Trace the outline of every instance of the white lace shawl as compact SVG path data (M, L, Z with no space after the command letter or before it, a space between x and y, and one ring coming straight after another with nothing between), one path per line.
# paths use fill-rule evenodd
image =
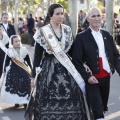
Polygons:
M6 54L7 52L8 49L4 46L9 42L9 36L8 38L7 34L3 33L3 37L1 41L0 39L0 47Z
M29 55L27 48L25 47L20 47L20 53L18 54L16 50L13 48L9 48L9 52L12 52L14 56L14 58L15 58L23 63L24 62L24 58L25 58L28 53Z
M65 53L67 53L71 47L71 46L73 42L72 32L70 27L63 24L61 25L62 29L62 38L60 43L62 43L60 45L62 49ZM38 29L34 35L34 37L35 41L39 43L41 47L42 46L48 54L52 54L51 50L50 50L46 41L40 32L40 29ZM46 25L50 27L50 24Z
M0 48L2 47L6 47L5 46L9 41L9 37L5 34L3 34L3 37L1 41L0 39Z

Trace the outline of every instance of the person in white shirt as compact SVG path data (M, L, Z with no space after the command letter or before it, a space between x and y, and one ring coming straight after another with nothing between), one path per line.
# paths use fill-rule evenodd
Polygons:
M87 21L88 19L89 24L89 28L82 32L78 34L75 41L73 46L73 50L72 61L78 71L82 76L86 83L86 90L88 102L92 111L94 115L94 119L97 120L104 120L104 112L108 110L107 103L108 103L110 84L110 77L112 73L116 70L120 76L120 55L117 49L113 40L113 38L107 31L100 29L101 21L102 18L101 13L99 9L95 7L92 7L88 12ZM83 63L87 63L85 64L91 69L92 73L86 72L85 67L84 69Z
M8 36L11 37L12 35L16 35L16 32L14 26L8 23L8 21L9 17L7 13L3 13L2 16L1 21L2 19L2 23L1 24L3 27Z

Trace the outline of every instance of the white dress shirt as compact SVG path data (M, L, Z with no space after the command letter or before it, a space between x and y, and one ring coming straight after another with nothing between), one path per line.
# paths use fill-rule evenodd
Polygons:
M110 67L108 62L107 57L105 53L105 49L102 33L101 35L100 31L97 32L90 28L92 30L92 34L97 44L99 53L99 57L101 57L102 58L103 68L105 70L109 73L111 72Z
M4 24L6 23L2 23L4 27L4 28L7 32L8 24L9 23Z

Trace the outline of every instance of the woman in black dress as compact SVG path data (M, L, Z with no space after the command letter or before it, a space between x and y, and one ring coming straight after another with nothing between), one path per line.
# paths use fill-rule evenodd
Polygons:
M20 37L18 35L15 35L11 36L9 47L11 47L7 50L12 53L13 53L14 57L13 55L14 58L10 58L7 54L7 56L5 60L4 72L5 76L3 85L1 90L0 101L2 103L15 104L16 108L17 106L18 108L19 104L24 104L25 108L28 102L29 102L28 98L30 94L30 90L31 76L30 69L32 69L32 66L28 51L29 50L25 49L27 48L22 46Z
M36 87L36 94L34 98L32 96L31 98L25 114L25 119L28 120L88 120L86 113L85 105L84 103L83 94L81 90L70 73L67 70L55 57L52 53L47 43L39 29L35 32L34 38L36 41L33 72L33 77L35 77L35 68L40 66L42 69L38 77ZM70 27L63 24L62 24L64 16L64 11L63 7L59 4L53 4L49 7L48 11L48 15L50 19L50 23L47 25L51 30L53 32L63 51L67 54L69 51L73 42L72 32Z

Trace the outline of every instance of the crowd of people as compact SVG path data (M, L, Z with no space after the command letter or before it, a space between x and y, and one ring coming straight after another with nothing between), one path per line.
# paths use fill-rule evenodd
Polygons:
M70 26L70 22L68 14L64 13L64 9L62 5L57 3L49 6L48 13L45 20L40 17L38 21L37 17L33 18L32 14L28 15L27 22L24 22L22 18L19 18L18 26L19 34L23 34L26 28L29 35L30 41L31 46L35 46L34 61L32 67L32 62L30 58L28 50L23 46L21 42L21 38L16 34L14 26L8 23L8 14L3 12L2 17L2 22L0 25L0 89L0 103L4 103L15 104L15 107L19 107L19 104L23 104L26 109L25 114L25 119L28 120L104 120L104 115L108 108L107 104L109 99L110 79L115 70L116 70L120 76L120 55L117 49L112 36L104 29L101 29L101 25L103 28L104 19L99 8L95 7L90 8L87 14L81 10L78 16L78 22L79 28L75 40L73 40L72 31ZM41 69L40 73L37 72L37 68Z

